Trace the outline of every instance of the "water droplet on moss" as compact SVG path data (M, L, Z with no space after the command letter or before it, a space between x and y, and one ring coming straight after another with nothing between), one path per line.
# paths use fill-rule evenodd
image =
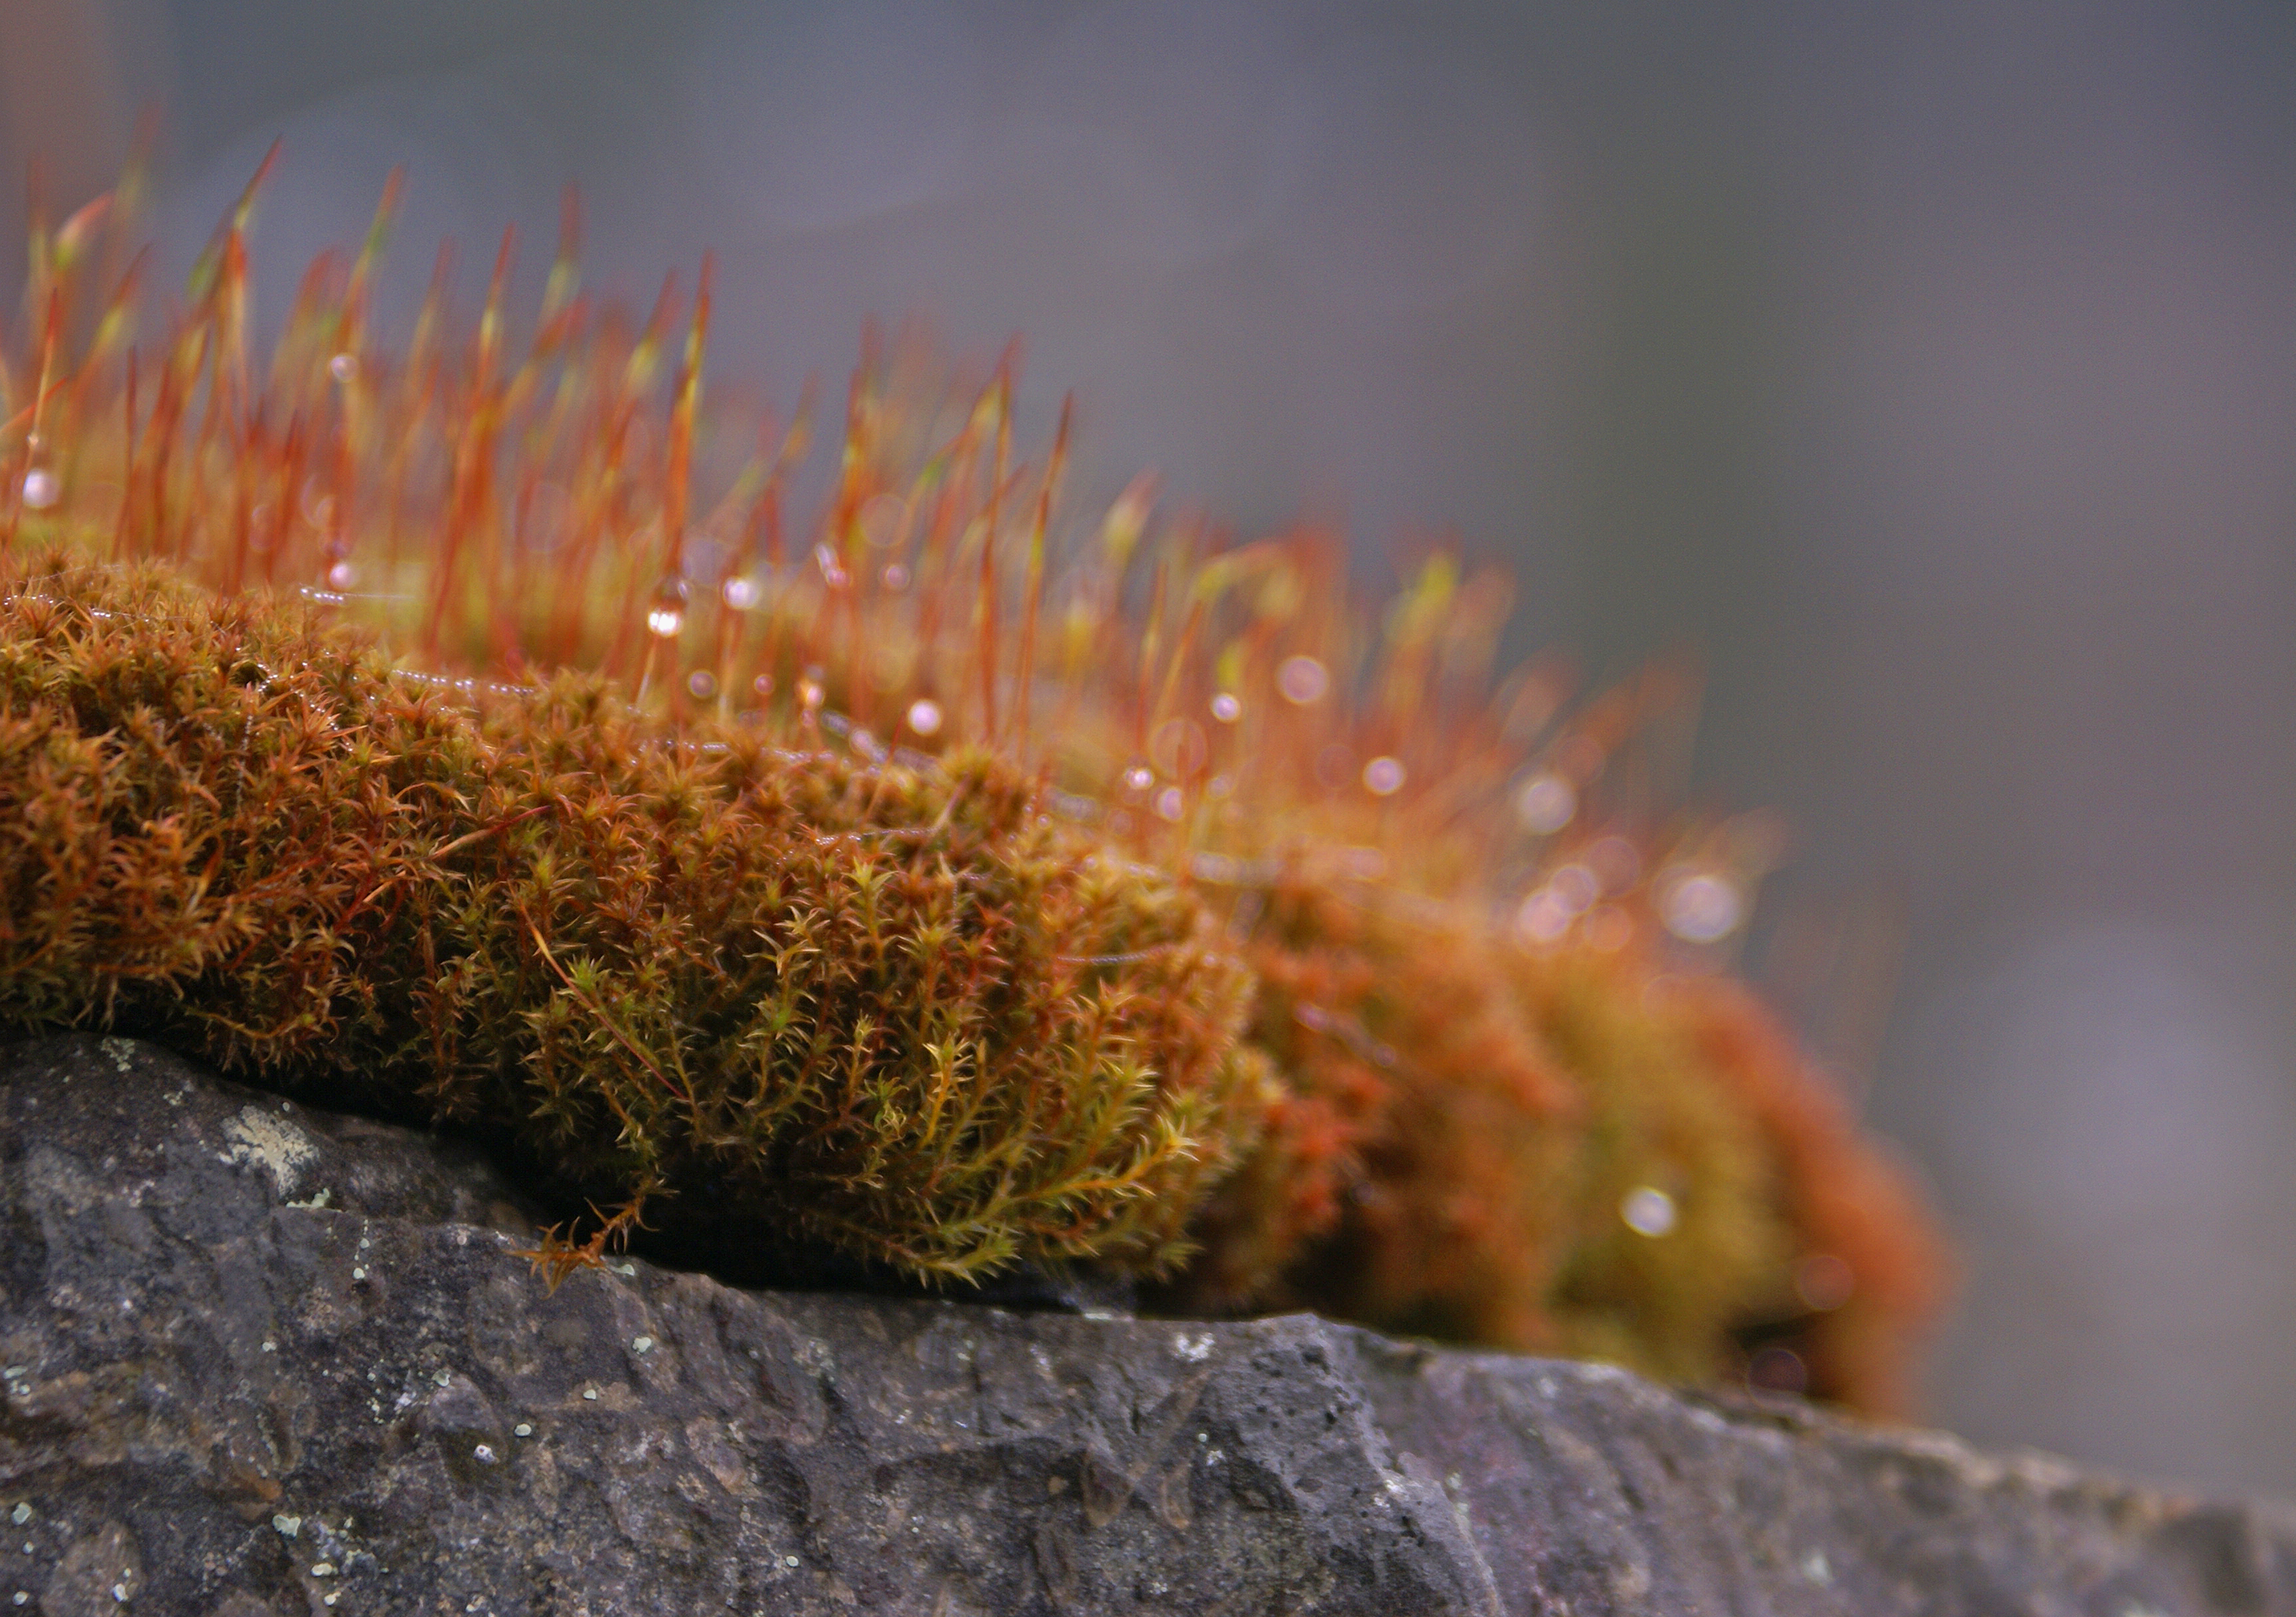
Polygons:
M943 714L939 704L931 699L920 698L909 706L906 717L907 726L919 736L931 736L938 733L943 722Z
M1242 716L1242 705L1239 698L1230 693L1223 692L1215 695L1210 702L1210 711L1217 721L1226 724L1236 723Z
M1677 1210L1674 1199L1664 1191L1650 1186L1641 1186L1628 1192L1620 1203L1620 1217L1629 1228L1646 1237L1656 1239L1672 1233L1677 1222Z
M1302 654L1286 659L1279 667L1277 674L1278 688L1286 700L1297 705L1307 705L1320 701L1328 692L1330 685L1329 672L1323 662L1314 657Z
M1399 790L1406 778L1406 769L1400 760L1390 756L1382 755L1373 759L1365 767L1362 778L1366 790L1375 796L1389 796Z
M1525 829L1538 835L1549 835L1563 828L1576 815L1578 795L1570 781L1552 772L1538 775L1524 784L1515 799L1516 816Z
M1726 877L1711 873L1699 873L1681 877L1664 887L1660 901L1660 916L1669 930L1686 941L1702 943L1715 942L1736 929L1743 916L1743 901L1735 885Z

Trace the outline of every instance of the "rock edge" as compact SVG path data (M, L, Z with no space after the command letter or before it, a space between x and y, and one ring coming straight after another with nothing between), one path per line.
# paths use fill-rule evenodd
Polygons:
M533 1224L513 1187L467 1147L240 1088L149 1045L76 1035L0 1047L0 1609L249 1617L291 1613L2079 1613L2106 1617L2296 1613L2296 1511L2185 1498L2088 1474L2038 1456L1988 1457L1938 1434L1865 1428L1787 1400L1726 1401L1667 1391L1608 1367L1405 1344L1306 1315L1225 1324L1005 1311L966 1303L739 1290L633 1260L547 1291L517 1255Z

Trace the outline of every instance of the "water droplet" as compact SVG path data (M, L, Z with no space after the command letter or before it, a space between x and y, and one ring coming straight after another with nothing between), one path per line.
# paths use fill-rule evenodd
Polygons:
M657 586L646 620L650 632L663 639L674 638L682 632L685 619L684 607L687 594L686 585L680 577L667 577Z
M1223 773L1211 777L1206 785L1207 795L1215 800L1225 800L1232 795L1235 788L1234 776Z
M45 510L56 505L61 494L61 482L53 472L44 467L36 466L27 472L22 481L22 497L24 506L33 510Z
M824 542L816 546L815 559L824 582L830 589L843 589L850 584L850 576L830 545Z
M1751 1358L1747 1373L1747 1383L1751 1388L1759 1391L1800 1394L1808 1388L1808 1370L1801 1358L1790 1349L1778 1346L1763 1348Z
M809 675L800 678L797 686L797 693L800 705L808 717L820 709L825 700L825 687L818 677Z
M1302 654L1286 659L1279 667L1277 673L1278 687L1284 698L1295 704L1307 705L1319 701L1328 693L1330 683L1329 673L1324 663L1314 657Z
M773 677L767 673L760 673L752 680L752 688L760 697L770 696L775 687Z
M1193 720L1176 717L1158 726L1151 740L1151 759L1156 769L1168 778L1182 779L1189 778L1202 767L1210 749L1204 731Z
M1548 879L1548 890L1571 916L1576 917L1591 907L1600 893L1600 882L1587 865L1574 863L1557 868Z
M726 578L721 587L721 595L727 607L734 611L745 612L755 608L762 597L763 591L758 579L745 574L737 574Z
M1541 946L1550 945L1559 940L1572 924L1574 915L1548 888L1542 887L1527 897L1518 910L1515 923L1518 933L1526 943Z
M1239 698L1230 693L1223 692L1213 696L1210 702L1210 710L1216 720L1224 724L1234 724L1241 718L1242 705Z
M348 590L356 581L356 571L349 562L339 560L330 567L326 575L326 583L330 589L339 591Z
M943 723L943 712L939 703L928 698L920 698L910 704L906 715L906 721L911 731L921 736L931 736L937 734Z
M1646 1185L1634 1188L1622 1198L1620 1211L1622 1220L1637 1234L1654 1239L1668 1235L1675 1229L1677 1220L1677 1209L1673 1197L1659 1188Z
M1156 798L1155 806L1157 815L1168 822L1176 823L1181 819L1185 811L1185 803L1183 794L1178 787L1168 787Z
M1819 1253L1804 1258L1794 1269L1794 1287L1802 1302L1813 1311L1823 1312L1837 1309L1849 1301L1857 1288L1855 1273L1845 1260L1831 1253Z
M1128 800L1136 801L1144 796L1153 784L1154 777L1152 771L1144 764L1135 764L1126 770L1122 778L1122 785Z
M882 573L882 581L886 590L892 593L900 593L907 588L911 581L911 571L905 564L893 562L886 565Z
M686 684L690 694L697 700L708 700L716 694L718 686L715 676L706 669L697 669L689 675Z
M357 357L349 352L339 352L330 358L328 368L331 375L339 383L347 384L357 376L359 366Z
M1406 778L1406 768L1400 760L1391 756L1383 755L1372 759L1365 767L1362 776L1365 788L1374 795L1383 797L1391 795L1400 789Z
M1669 931L1688 942L1714 943L1736 929L1743 917L1744 901L1734 882L1718 874L1703 873L1684 876L1664 888L1660 902L1660 917Z
M1515 807L1518 818L1524 827L1535 834L1548 835L1562 829L1575 816L1578 805L1578 792L1568 779L1550 772L1535 776L1521 787L1516 795Z

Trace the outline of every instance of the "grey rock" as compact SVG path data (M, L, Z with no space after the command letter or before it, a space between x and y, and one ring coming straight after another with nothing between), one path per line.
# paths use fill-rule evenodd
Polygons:
M745 1292L632 1260L546 1289L516 1252L534 1232L516 1190L471 1150L225 1083L161 1051L120 1040L68 1037L0 1048L0 1610L243 1617L308 1613L2296 1613L2296 1515L2279 1506L2198 1502L2088 1475L2038 1457L1988 1457L1939 1435L1865 1428L1787 1401L1730 1401L1669 1391L1598 1367L1422 1348L1304 1316L1217 1324L1042 1313L878 1297Z

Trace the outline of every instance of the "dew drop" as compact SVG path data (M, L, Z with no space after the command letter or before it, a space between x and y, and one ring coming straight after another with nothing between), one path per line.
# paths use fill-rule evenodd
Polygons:
M339 383L347 384L357 377L360 366L355 355L346 351L337 353L330 359L328 366L331 376Z
M745 612L756 608L762 597L762 590L758 579L745 574L735 574L726 578L721 586L721 596L729 609Z
M1663 1190L1647 1185L1638 1186L1628 1192L1620 1203L1620 1217L1629 1228L1648 1238L1660 1238L1673 1232L1677 1223L1677 1210L1674 1199Z
M1224 724L1234 724L1240 719L1243 709L1240 699L1231 693L1222 692L1212 697L1210 704L1211 712L1216 720Z
M326 575L326 582L329 588L338 591L348 590L356 581L356 571L348 561L338 561L330 567Z
M708 700L716 694L718 687L716 677L707 669L696 669L687 677L686 687L691 695L698 700Z
M1526 898L1518 910L1515 923L1518 933L1526 943L1541 946L1550 945L1559 940L1573 923L1574 914L1549 888L1542 887Z
M825 688L818 677L809 675L800 678L796 688L800 703L808 716L820 709L825 699Z
M682 631L685 622L685 605L687 591L683 579L670 577L663 579L657 587L646 620L648 629L656 636L664 639L676 638Z
M832 547L824 541L815 547L815 560L824 584L831 589L843 589L850 584L850 576Z
M1808 1390L1808 1369L1800 1357L1792 1350L1779 1346L1763 1348L1752 1357L1746 1373L1749 1387L1759 1391L1800 1394Z
M910 704L906 715L906 720L910 731L921 736L931 736L938 733L943 723L943 712L939 703L928 698L920 698Z
M770 696L775 687L773 677L767 673L760 673L752 680L752 689L761 697Z
M1516 816L1525 828L1535 834L1548 835L1562 829L1576 816L1578 794L1569 780L1550 771L1532 777L1518 792L1515 801Z
M1570 915L1575 917L1590 907L1600 894L1600 882L1587 865L1573 863L1559 867L1548 879L1547 889Z
M1144 764L1135 764L1126 770L1122 778L1123 786L1128 798L1136 801L1145 795L1153 784L1154 778L1152 771Z
M44 467L36 467L27 472L22 480L22 498L24 505L32 510L46 510L57 504L61 492L60 480L53 472Z
M1400 760L1391 756L1382 755L1367 761L1361 776L1365 789L1375 796L1384 797L1395 794L1406 782L1406 769Z
M1841 1258L1829 1253L1816 1253L1804 1259L1794 1267L1794 1287L1802 1302L1814 1312L1827 1312L1840 1308L1848 1302L1856 1291L1856 1275L1848 1263Z
M1329 673L1324 663L1314 657L1302 654L1286 659L1278 668L1277 679L1279 689L1285 699L1297 705L1307 705L1319 701L1328 693L1330 683Z
M901 562L890 562L882 569L882 580L886 590L892 593L901 593L908 587L912 576L909 569Z
M1735 930L1743 917L1744 902L1735 884L1719 874L1702 873L1685 876L1664 888L1660 914L1668 929L1685 941L1711 944Z
M1178 787L1168 787L1156 797L1155 805L1157 815L1167 822L1176 823L1183 817L1185 804L1183 794Z

